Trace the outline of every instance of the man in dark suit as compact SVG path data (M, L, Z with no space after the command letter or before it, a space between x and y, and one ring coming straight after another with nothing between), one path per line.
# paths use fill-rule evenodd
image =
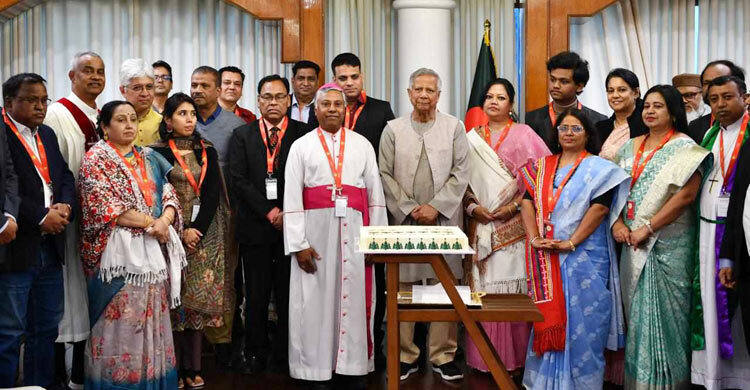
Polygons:
M744 70L729 60L717 60L708 63L702 72L700 78L704 103L709 105L708 98L708 87L712 80L721 76L734 76L745 82ZM696 143L701 144L704 136L713 123L714 116L709 113L690 122L688 128L688 134Z
M292 68L293 74L291 82L293 93L291 97L291 103L286 113L287 117L310 125L314 128L318 127L318 121L315 114L315 102L314 98L318 87L318 78L320 71L320 66L312 61L303 60L296 63Z
M258 87L258 105L261 115L260 119L235 129L230 144L230 170L236 202L237 223L236 236L240 246L248 310L245 317L245 362L234 362L236 368L246 374L263 370L270 349L267 328L268 307L271 293L273 289L278 318L273 349L276 360L287 363L288 303L289 297L290 257L284 255L282 224L284 180L284 168L291 144L312 128L308 125L291 119L285 115L289 105L289 82L276 74L260 79Z
M358 57L351 53L341 53L334 58L331 64L334 80L344 91L347 102L344 124L345 128L351 129L367 138L378 157L381 136L387 122L395 118L389 102L376 99L366 95L363 90L364 77L361 68L361 63ZM385 367L385 358L382 347L384 335L382 327L385 311L385 271L384 264L375 264L376 286L376 307L374 315L374 346L376 367Z
M49 101L43 78L37 74L25 73L10 77L2 86L5 109L2 125L18 180L18 193L20 200L17 217L18 227L16 238L10 245L8 255L0 266L0 387L14 387L21 338L25 335L24 372L24 385L49 386L53 380L53 347L63 310L63 279L61 265L65 260L64 231L71 219L75 197L74 178L60 152L56 136L52 129L42 124Z
M557 131L553 127L558 115L568 108L577 108L582 110L593 126L607 117L583 105L578 101L577 96L581 94L589 79L588 62L584 60L576 53L567 51L556 54L547 61L548 79L548 91L552 99L550 103L525 114L525 122L540 135L551 149L557 144Z

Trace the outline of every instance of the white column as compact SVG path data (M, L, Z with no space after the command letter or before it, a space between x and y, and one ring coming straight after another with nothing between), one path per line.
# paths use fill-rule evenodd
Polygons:
M453 85L453 36L452 11L456 4L454 0L395 0L392 5L397 12L397 23L398 33L396 42L397 50L397 116L408 114L413 110L408 97L409 77L412 72L423 66L434 70L440 75L442 82L442 88L441 97L438 103L438 110L447 113L456 114L450 112L451 92Z

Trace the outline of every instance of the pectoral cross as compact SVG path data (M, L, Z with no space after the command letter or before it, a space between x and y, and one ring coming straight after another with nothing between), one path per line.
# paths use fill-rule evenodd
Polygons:
M714 183L718 182L717 178L716 180L716 175L714 175L713 178L709 179L709 182L711 182L711 184L709 188L709 193L712 193L712 191Z
M336 197L336 187L335 185L331 185L331 186L326 187L326 189L330 189L331 191L331 201L334 202Z

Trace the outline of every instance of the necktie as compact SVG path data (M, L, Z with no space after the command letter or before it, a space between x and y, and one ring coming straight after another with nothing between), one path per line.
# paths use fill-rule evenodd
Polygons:
M269 142L269 150L272 154L278 142L278 133L279 129L278 127L274 127L270 129Z

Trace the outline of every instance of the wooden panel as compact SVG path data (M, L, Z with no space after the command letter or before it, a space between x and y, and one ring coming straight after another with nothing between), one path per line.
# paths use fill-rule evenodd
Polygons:
M21 0L0 0L0 11L2 11L15 5L21 2Z
M526 5L526 102L526 110L529 111L547 104L549 100L546 86L547 82L546 60L552 55L569 49L569 17L591 16L617 1L618 0L527 0Z

